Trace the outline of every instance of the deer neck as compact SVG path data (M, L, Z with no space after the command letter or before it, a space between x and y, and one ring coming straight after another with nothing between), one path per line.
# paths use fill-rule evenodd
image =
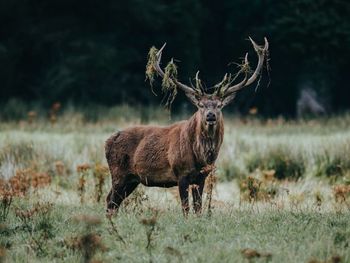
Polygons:
M189 135L191 138L192 143L192 147L197 164L198 162L202 166L215 163L222 143L224 131L223 119L222 118L217 121L216 125L208 128L202 123L202 119L200 113L196 112L189 121L190 131Z

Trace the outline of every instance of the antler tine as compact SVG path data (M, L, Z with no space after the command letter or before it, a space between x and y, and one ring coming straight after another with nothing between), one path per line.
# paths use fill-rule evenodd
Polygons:
M163 78L166 75L160 66L160 65L162 54L162 52L166 45L166 43L164 43L164 44L159 50L156 55L157 59L157 61L153 66L158 75ZM171 78L171 81L175 83L178 87L187 93L193 94L197 92L190 87L184 84L183 84L176 79L175 78Z
M264 39L265 43L263 48L255 43L252 39L252 38L249 37L250 40L254 47L254 48L258 55L259 59L258 64L254 73L253 74L249 79L246 84L246 86L247 86L254 82L261 72L261 70L263 66L266 53L268 52L269 44L266 37L264 37Z
M199 73L200 72L199 69L196 73L195 78L196 81L199 81L199 77L198 79Z
M199 78L199 71L200 73L199 69L196 73L195 77L196 83L196 90L202 94L203 93L201 80Z
M233 86L229 87L226 87L224 91L226 94L230 94L236 92L246 86L247 81L248 82L249 65L248 57L248 53L246 53L244 61L243 67L248 67L248 68L242 68L243 71L245 75L244 74L244 79L239 83ZM228 85L227 86L231 85L233 83L228 83Z
M249 85L255 81L260 74L262 70L264 63L265 57L267 54L269 46L269 44L266 37L264 39L265 43L263 48L257 44L249 37L249 39L253 45L254 49L258 55L258 63L256 68L254 72L250 77L248 80L248 68L245 69L243 68L245 75L244 79L239 83L233 86L229 87L227 87L224 91L226 96L236 92L244 87L248 86ZM246 53L245 60L243 67L247 66L249 65L248 58L248 53Z
M226 82L228 74L226 72L225 74L221 82L220 82L213 86L216 88L219 88Z
M215 94L219 96L220 96L221 90L223 89L223 85L226 84L225 86L227 85L226 83L228 78L229 80L228 82L230 82L230 77L231 78L229 74L229 78L227 73L225 73L225 74L221 82L220 82L215 85L214 84L214 88L216 88Z
M157 59L157 63L153 64L153 66L156 71L160 77L164 77L165 73L164 72L161 68L160 65L162 54L162 52L166 45L166 44L165 42L161 48L160 48L156 54Z

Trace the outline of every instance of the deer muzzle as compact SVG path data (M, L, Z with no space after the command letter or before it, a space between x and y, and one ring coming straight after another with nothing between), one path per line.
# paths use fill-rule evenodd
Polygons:
M208 125L215 125L216 123L217 117L216 119L216 114L210 111L209 111L206 116L206 121Z

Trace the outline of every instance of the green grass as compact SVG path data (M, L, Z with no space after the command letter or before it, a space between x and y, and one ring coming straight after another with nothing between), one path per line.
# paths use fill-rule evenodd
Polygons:
M152 237L150 251L146 248L147 242L146 233L148 226L143 225L140 221L145 218L150 218L153 213L147 206L138 208L134 211L125 209L120 211L114 222L119 233L125 243L121 242L116 234L111 231L111 226L108 220L104 218L104 209L103 205L91 204L86 205L72 204L68 205L56 204L49 218L51 235L43 240L42 249L43 253L38 252L31 238L39 238L42 232L40 228L40 218L32 217L32 229L28 230L24 229L21 221L11 213L6 224L6 230L1 233L2 241L8 246L7 259L11 262L23 262L24 258L30 262L76 262L82 259L82 253L78 250L73 250L66 245L73 237L80 237L89 231L101 236L105 250L97 252L93 259L99 259L105 262L114 262L118 260L125 262L146 262L151 259L155 262L247 262L243 257L240 251L245 248L251 248L260 252L272 254L271 262L307 262L310 258L326 259L334 255L340 255L346 263L350 261L350 253L347 247L350 241L350 223L348 219L349 213L321 212L314 210L299 210L291 211L267 208L260 211L253 208L245 208L233 207L215 210L211 217L204 215L200 217L190 215L187 220L183 217L179 207L171 205L158 207L160 210ZM102 219L100 224L87 231L84 222L77 223L75 217L81 214L94 215ZM28 202L21 201L21 207L30 206ZM33 235L27 232L33 230ZM256 262L265 262L263 259Z
M29 168L36 172L46 172L52 179L51 185L36 192L32 189L27 196L14 198L8 217L0 225L0 244L6 250L6 262L74 262L83 261L82 249L75 244L79 238L93 234L101 238L102 250L97 250L93 258L105 262L248 262L241 253L242 249L249 248L272 255L270 262L307 262L313 258L325 261L335 254L341 256L344 262L350 262L349 244L350 240L349 197L345 203L336 203L332 191L333 184L348 184L350 180L350 115L307 121L295 121L250 119L246 122L235 116L225 116L225 138L217 163L217 174L219 182L214 193L214 210L210 218L206 210L200 218L192 214L186 220L182 215L178 199L171 189L141 188L128 199L128 205L112 220L124 242L120 241L105 216L105 204L94 201L94 182L91 170L87 176L85 203L81 204L77 189L79 178L77 166L86 162L93 167L97 164L106 165L104 154L104 141L115 131L131 125L143 123L168 124L186 116L176 116L169 120L167 113L151 109L145 111L123 105L109 110L105 115L101 108L97 113L66 111L59 115L56 123L49 123L43 113L30 124L18 111L19 121L0 122L0 179L9 179L19 170ZM248 175L262 180L265 188L260 191L273 188L276 193L268 200L250 203L240 197L239 185ZM25 221L16 216L16 211L26 211L38 203L53 203L52 209L45 214L40 212ZM142 220L151 218L159 210L149 249L147 249L147 233L153 227L142 224ZM101 223L89 227L85 221L77 222L77 215L92 215L100 219ZM271 182L263 180L263 174L272 171L279 180ZM103 186L104 196L109 191L110 181L109 176ZM57 169L57 161L64 165L63 175ZM267 262L262 258L250 262ZM132 116L126 116L125 112L132 112ZM0 262L3 251L0 246Z
M221 180L229 180L247 175L257 169L275 169L279 178L295 178L311 176L332 177L341 177L350 175L350 158L348 154L350 150L350 132L347 127L350 123L350 118L347 114L342 117L312 121L287 122L279 120L265 121L257 119L253 119L244 124L238 117L226 116L225 121L225 137L218 161L218 173ZM149 110L147 117L142 117L141 113L134 109L130 110L126 105L112 110L117 117L113 118L108 114L99 121L95 122L85 120L80 113L67 112L58 117L57 123L53 124L40 118L31 124L25 121L0 123L0 169L8 169L12 166L19 166L23 165L22 161L15 161L19 158L27 163L31 159L35 162L39 162L44 170L50 169L50 162L61 159L70 169L75 169L76 164L83 162L104 162L104 154L103 149L104 141L114 132L128 126L142 123L144 119L152 119L149 123L165 125L187 116L176 116L170 121L167 114ZM126 117L125 112L134 112L134 117ZM36 156L47 156L44 161ZM24 146L27 150L21 151Z

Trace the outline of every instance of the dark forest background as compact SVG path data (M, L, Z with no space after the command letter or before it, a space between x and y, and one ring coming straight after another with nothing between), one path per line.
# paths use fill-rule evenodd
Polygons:
M88 0L0 0L0 103L5 104L13 98L29 103L37 102L47 106L57 101L79 105L113 105L121 103L144 105L155 105L160 103L161 97L154 96L145 80L145 67L149 48L154 44L157 48L167 41L163 59L164 63L172 57L178 59L180 79L184 82L200 70L202 79L209 86L220 81L225 72L237 70L234 65L227 66L233 61L238 62L248 50L251 63L255 66L256 56L247 38L251 36L255 41L262 44L264 35L270 40L271 85L267 86L268 79L265 72L260 88L255 93L253 87L243 91L229 109L243 112L254 106L258 108L260 113L271 116L279 114L293 116L296 111L296 104L301 88L313 88L330 112L344 111L350 107L350 2L346 0L248 0L184 0L170 1L152 0L106 1ZM180 95L174 103L178 105L185 103Z

